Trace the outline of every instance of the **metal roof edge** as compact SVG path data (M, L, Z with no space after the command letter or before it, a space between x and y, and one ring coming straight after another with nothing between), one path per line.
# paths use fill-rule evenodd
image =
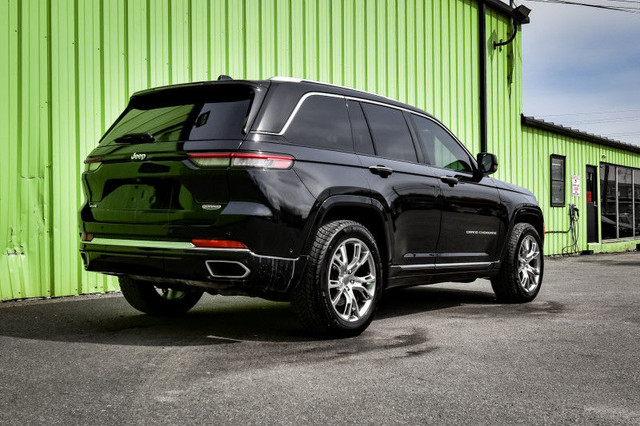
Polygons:
M497 11L502 13L510 18L512 16L515 9L499 0L477 0L478 4L484 2L486 6L487 6ZM530 18L526 17L528 18L522 23L530 23Z
M601 136L574 129L553 123L548 122L521 114L521 120L522 124L531 127L574 138L604 146L615 148L636 153L640 153L640 146L635 145L611 139Z

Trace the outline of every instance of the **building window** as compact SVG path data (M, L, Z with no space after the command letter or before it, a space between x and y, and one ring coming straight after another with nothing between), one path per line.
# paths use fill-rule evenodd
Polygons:
M624 167L601 163L600 167L601 221L601 234L603 240L621 238L640 237L640 170Z
M551 155L550 173L551 175L551 207L565 207L565 156Z
M633 176L634 186L634 216L635 236L638 237L640 236L640 170L636 169Z

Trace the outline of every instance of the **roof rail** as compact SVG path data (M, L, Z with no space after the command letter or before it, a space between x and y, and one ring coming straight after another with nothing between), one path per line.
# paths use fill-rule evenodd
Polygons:
M268 79L271 81L289 82L298 83L311 83L323 85L338 88L350 90L357 92L380 97L393 102L402 103L401 101L382 95L346 86L323 82L314 80L297 78L284 76L275 76Z

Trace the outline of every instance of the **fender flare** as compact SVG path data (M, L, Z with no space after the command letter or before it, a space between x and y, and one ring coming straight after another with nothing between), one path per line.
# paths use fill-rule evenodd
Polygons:
M539 206L532 204L526 204L517 207L513 212L510 219L505 235L501 243L500 251L500 255L499 259L502 260L503 259L506 246L506 242L511 234L516 223L519 223L518 218L524 216L534 216L539 218L540 222L544 224L544 217L542 211ZM544 234L541 230L536 227L536 229L543 244L544 244Z
M364 208L373 212L377 215L383 225L384 242L386 249L388 263L392 257L393 251L393 238L392 223L389 213L382 203L368 196L358 195L335 195L327 197L318 206L314 208L310 216L309 226L305 233L303 248L303 253L307 254L313 241L313 237L323 222L328 213L335 208L340 207L359 207Z

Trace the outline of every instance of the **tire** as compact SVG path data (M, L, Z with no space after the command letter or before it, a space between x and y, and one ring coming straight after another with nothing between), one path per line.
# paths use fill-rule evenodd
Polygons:
M370 325L381 298L383 282L382 262L375 239L366 227L356 222L347 220L339 220L324 224L317 232L310 252L306 270L301 281L292 292L292 304L303 325L312 332L323 336L340 337L347 337L359 335ZM357 256L358 262L354 263Z
M543 246L538 233L534 227L527 223L518 223L514 227L508 240L499 275L491 280L492 287L498 301L505 303L525 303L534 300L540 290L542 283L544 268Z
M125 276L119 278L120 287L123 295L129 304L134 308L140 311L151 315L166 316L173 316L183 314L190 310L201 298L203 291L195 289L181 290L177 290L169 288L160 288L153 285L153 283L138 280Z

